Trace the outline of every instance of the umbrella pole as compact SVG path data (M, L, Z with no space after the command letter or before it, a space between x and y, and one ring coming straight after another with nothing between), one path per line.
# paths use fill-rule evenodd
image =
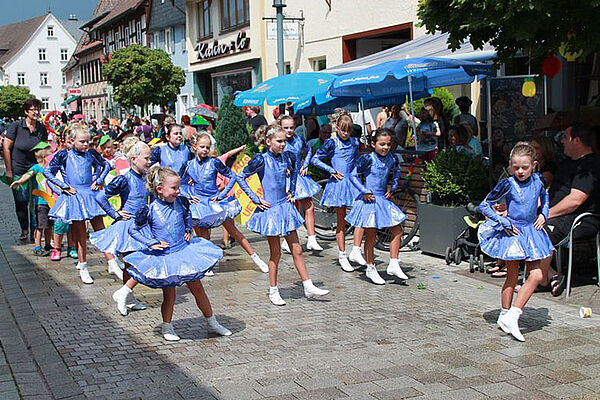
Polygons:
M415 119L414 104L413 99L412 80L412 76L408 74L409 95L411 110L411 114L412 116L411 121L413 129L413 137L415 141L415 150L418 150L418 142L416 126Z
M360 107L362 115L362 124L363 138L365 145L369 145L367 137L366 126L365 119L365 115L363 99L361 96L360 101Z
M493 185L493 173L494 169L493 162L493 154L492 131L492 117L491 94L491 82L488 76L486 79L486 103L487 125L486 123L487 133L488 147L489 177L490 185L494 186Z

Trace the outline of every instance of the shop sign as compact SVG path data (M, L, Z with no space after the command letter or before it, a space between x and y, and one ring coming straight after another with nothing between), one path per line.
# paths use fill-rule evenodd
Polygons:
M298 40L300 37L300 31L298 22L294 21L283 21L283 34L284 40ZM267 21L267 40L277 40L277 21Z
M204 61L244 51L249 50L250 46L250 38L246 38L246 31L240 31L237 35L235 40L228 43L220 43L216 40L212 42L204 42L196 44L195 50L197 53L197 61Z
M82 92L81 88L69 88L68 91L68 95L69 97L76 96L81 96Z

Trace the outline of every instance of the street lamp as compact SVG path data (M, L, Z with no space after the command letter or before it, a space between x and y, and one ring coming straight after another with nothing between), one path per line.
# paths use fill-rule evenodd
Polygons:
M284 51L283 26L283 8L286 7L284 0L273 0L273 7L276 8L277 35L277 43L278 65L278 76L282 76L285 74ZM280 112L282 115L285 109L285 105L280 105Z

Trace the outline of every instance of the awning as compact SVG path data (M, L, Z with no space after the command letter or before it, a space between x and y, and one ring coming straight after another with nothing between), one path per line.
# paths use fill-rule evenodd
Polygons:
M69 98L62 103L62 106L65 106L79 99L82 96L73 96Z
M491 45L487 45L481 50L475 50L469 42L463 43L460 48L454 51L448 49L448 34L437 33L435 34L427 34L380 52L329 68L321 72L325 72L340 75L349 73L388 61L407 58L422 57L437 57L450 58L458 60L473 61L487 61L496 57L496 51Z

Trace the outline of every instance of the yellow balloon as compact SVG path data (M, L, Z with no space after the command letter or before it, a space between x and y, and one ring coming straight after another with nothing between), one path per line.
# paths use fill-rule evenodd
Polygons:
M534 81L532 80L526 80L523 85L522 88L522 92L523 96L528 97L532 97L536 95L536 86Z

